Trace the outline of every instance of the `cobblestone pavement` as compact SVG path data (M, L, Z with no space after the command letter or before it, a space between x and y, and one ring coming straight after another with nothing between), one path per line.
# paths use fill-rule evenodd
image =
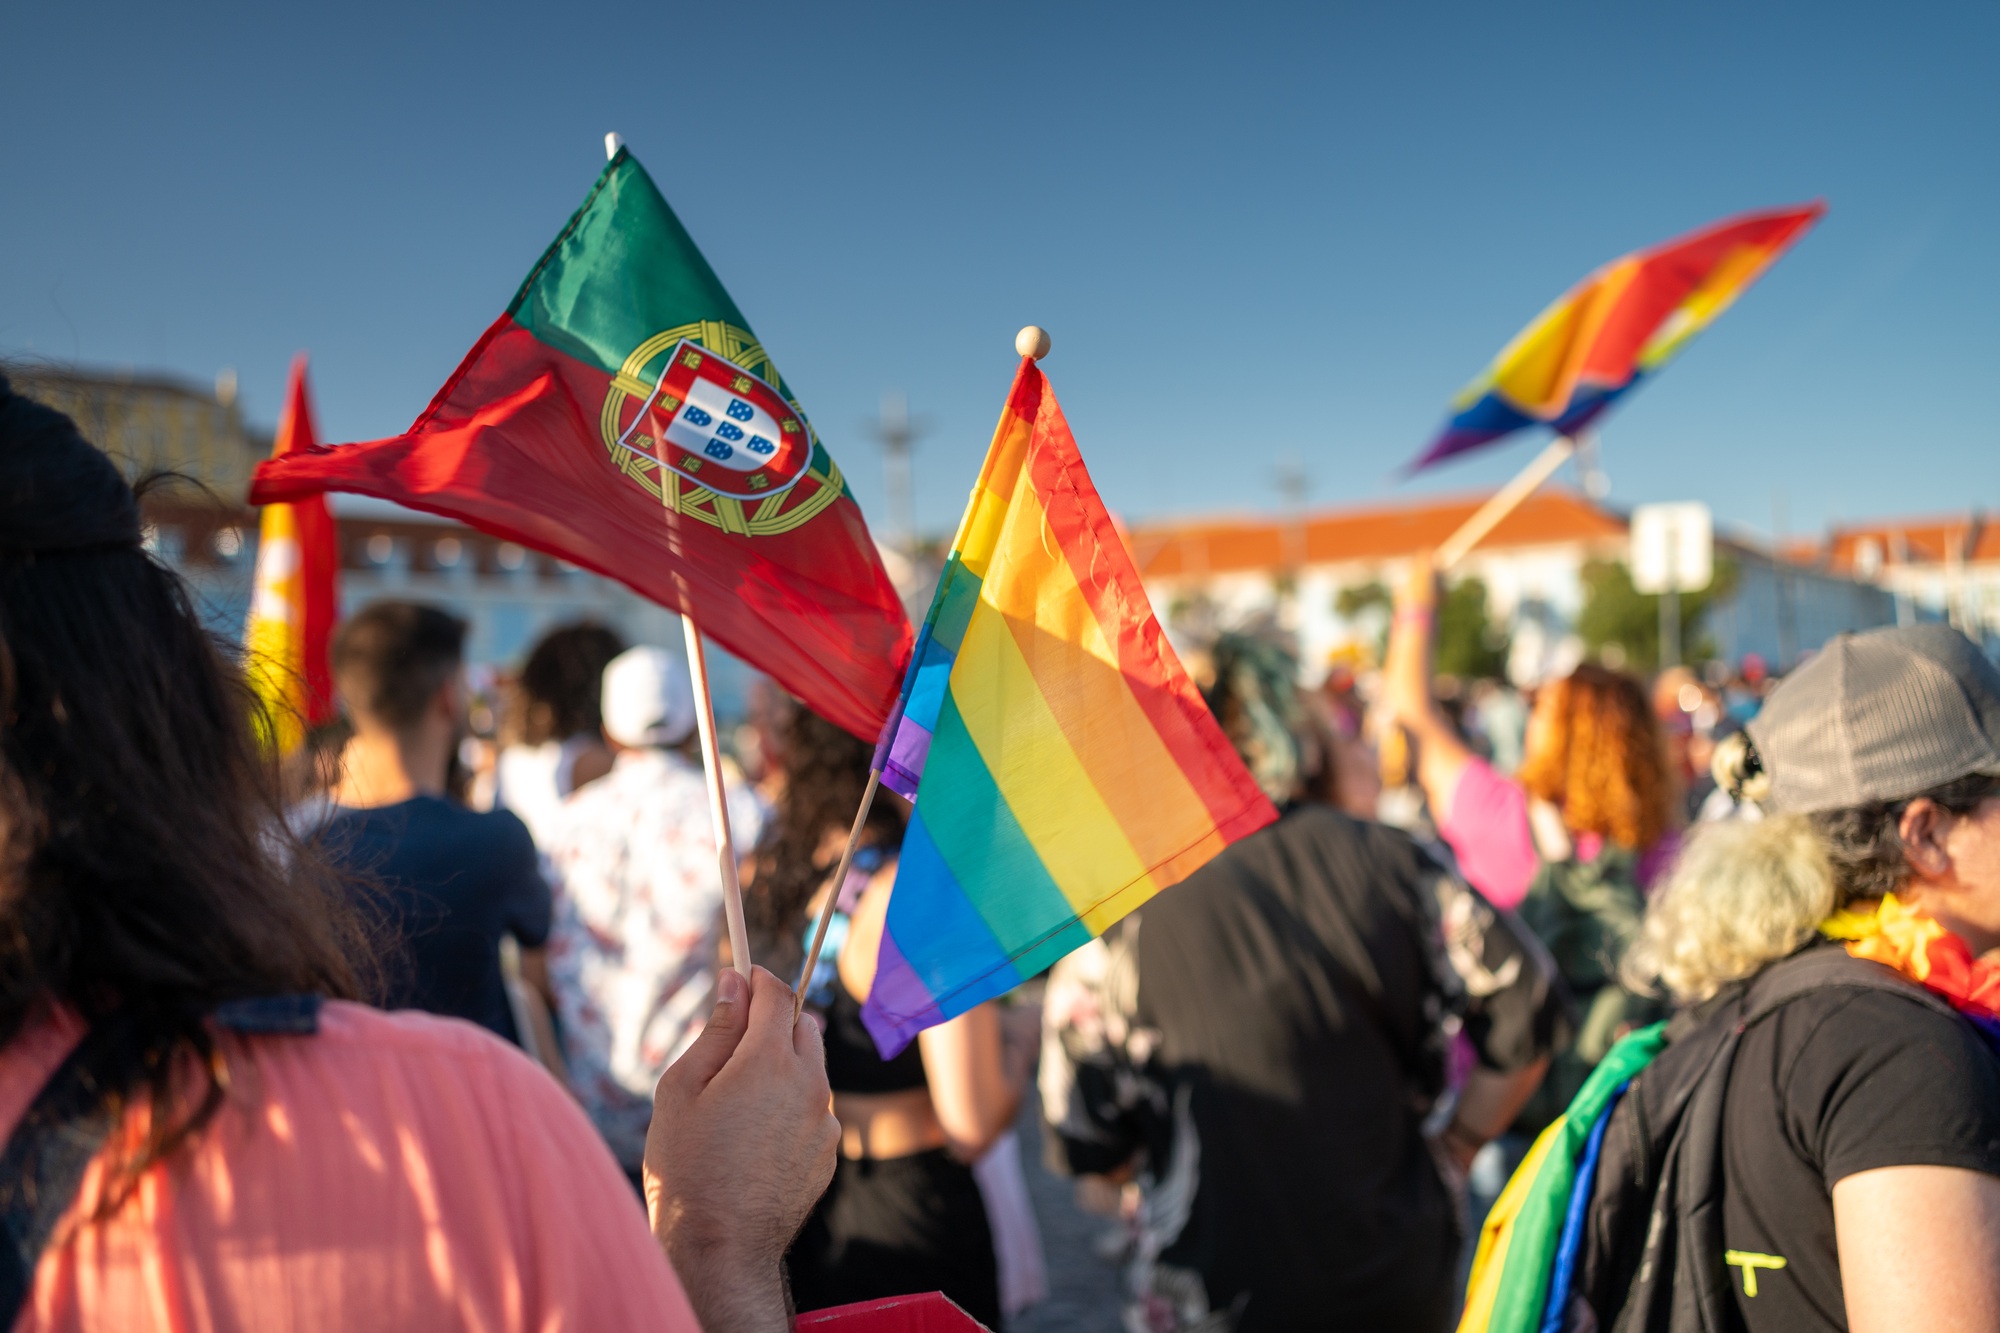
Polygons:
M1051 1174L1042 1163L1042 1133L1035 1106L1031 1102L1017 1127L1027 1182L1042 1234L1049 1269L1050 1299L1008 1322L1005 1333L1117 1333L1119 1326L1120 1284L1118 1271L1098 1257L1094 1246L1109 1224L1082 1211L1074 1201L1072 1182Z

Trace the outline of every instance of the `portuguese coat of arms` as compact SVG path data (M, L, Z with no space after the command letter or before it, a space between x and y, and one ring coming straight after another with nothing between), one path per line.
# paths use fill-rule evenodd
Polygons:
M844 481L797 406L781 392L767 355L748 332L719 321L701 321L657 334L634 349L609 387L602 414L603 437L615 467L675 512L735 534L767 536L793 531L844 494Z
M782 493L804 476L812 457L812 441L797 413L776 389L743 367L684 339L676 345L650 395L625 427L619 442L624 447L650 458L704 488L738 500L754 500Z

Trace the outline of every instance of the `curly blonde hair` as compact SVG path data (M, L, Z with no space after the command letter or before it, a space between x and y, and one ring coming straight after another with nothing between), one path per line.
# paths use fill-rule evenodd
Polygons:
M1663 988L1684 1004L1711 998L1723 985L1749 976L1800 947L1839 905L1839 892L1828 846L1806 816L1782 815L1760 820L1734 820L1699 825L1688 837L1666 881L1650 901L1639 936L1627 952L1620 968L1626 985L1645 993Z
M1636 679L1587 663L1565 678L1546 687L1557 695L1551 705L1556 722L1553 732L1531 733L1531 745L1517 776L1528 792L1559 807L1571 833L1595 833L1627 849L1642 851L1654 845L1671 825L1673 795L1663 734Z

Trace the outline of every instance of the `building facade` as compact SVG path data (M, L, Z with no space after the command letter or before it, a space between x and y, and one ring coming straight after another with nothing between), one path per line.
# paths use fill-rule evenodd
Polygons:
M1990 655L2000 656L2000 526L1978 508L1955 514L1835 526L1823 542L1802 543L1793 548L1796 556L1816 569L1876 585L1892 595L1899 624L1922 619L1944 619L1984 645Z
M1206 520L1137 525L1129 534L1135 562L1172 634L1197 639L1220 628L1271 625L1294 637L1309 682L1337 663L1370 661L1387 625L1386 607L1373 590L1394 588L1405 576L1411 557L1441 545L1487 497L1482 495L1273 518ZM1523 685L1569 668L1584 651L1574 628L1585 603L1584 566L1592 560L1627 562L1631 540L1626 516L1560 487L1549 487L1528 498L1464 559L1453 576L1479 578L1486 588L1488 616L1510 635L1507 675ZM1882 589L1833 569L1782 559L1747 542L1721 540L1716 545L1737 571L1732 592L1712 606L1703 625L1723 659L1736 663L1752 652L1772 662L1790 661L1835 633L1894 622L1895 600Z

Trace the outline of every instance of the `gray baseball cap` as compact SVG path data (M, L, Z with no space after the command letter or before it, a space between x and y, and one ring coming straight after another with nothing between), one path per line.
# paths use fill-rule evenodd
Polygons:
M1768 804L1780 811L1811 813L1902 800L1975 773L2000 775L2000 671L1962 633L1943 625L1931 624L1840 635L1778 685L1748 730L1773 784Z

